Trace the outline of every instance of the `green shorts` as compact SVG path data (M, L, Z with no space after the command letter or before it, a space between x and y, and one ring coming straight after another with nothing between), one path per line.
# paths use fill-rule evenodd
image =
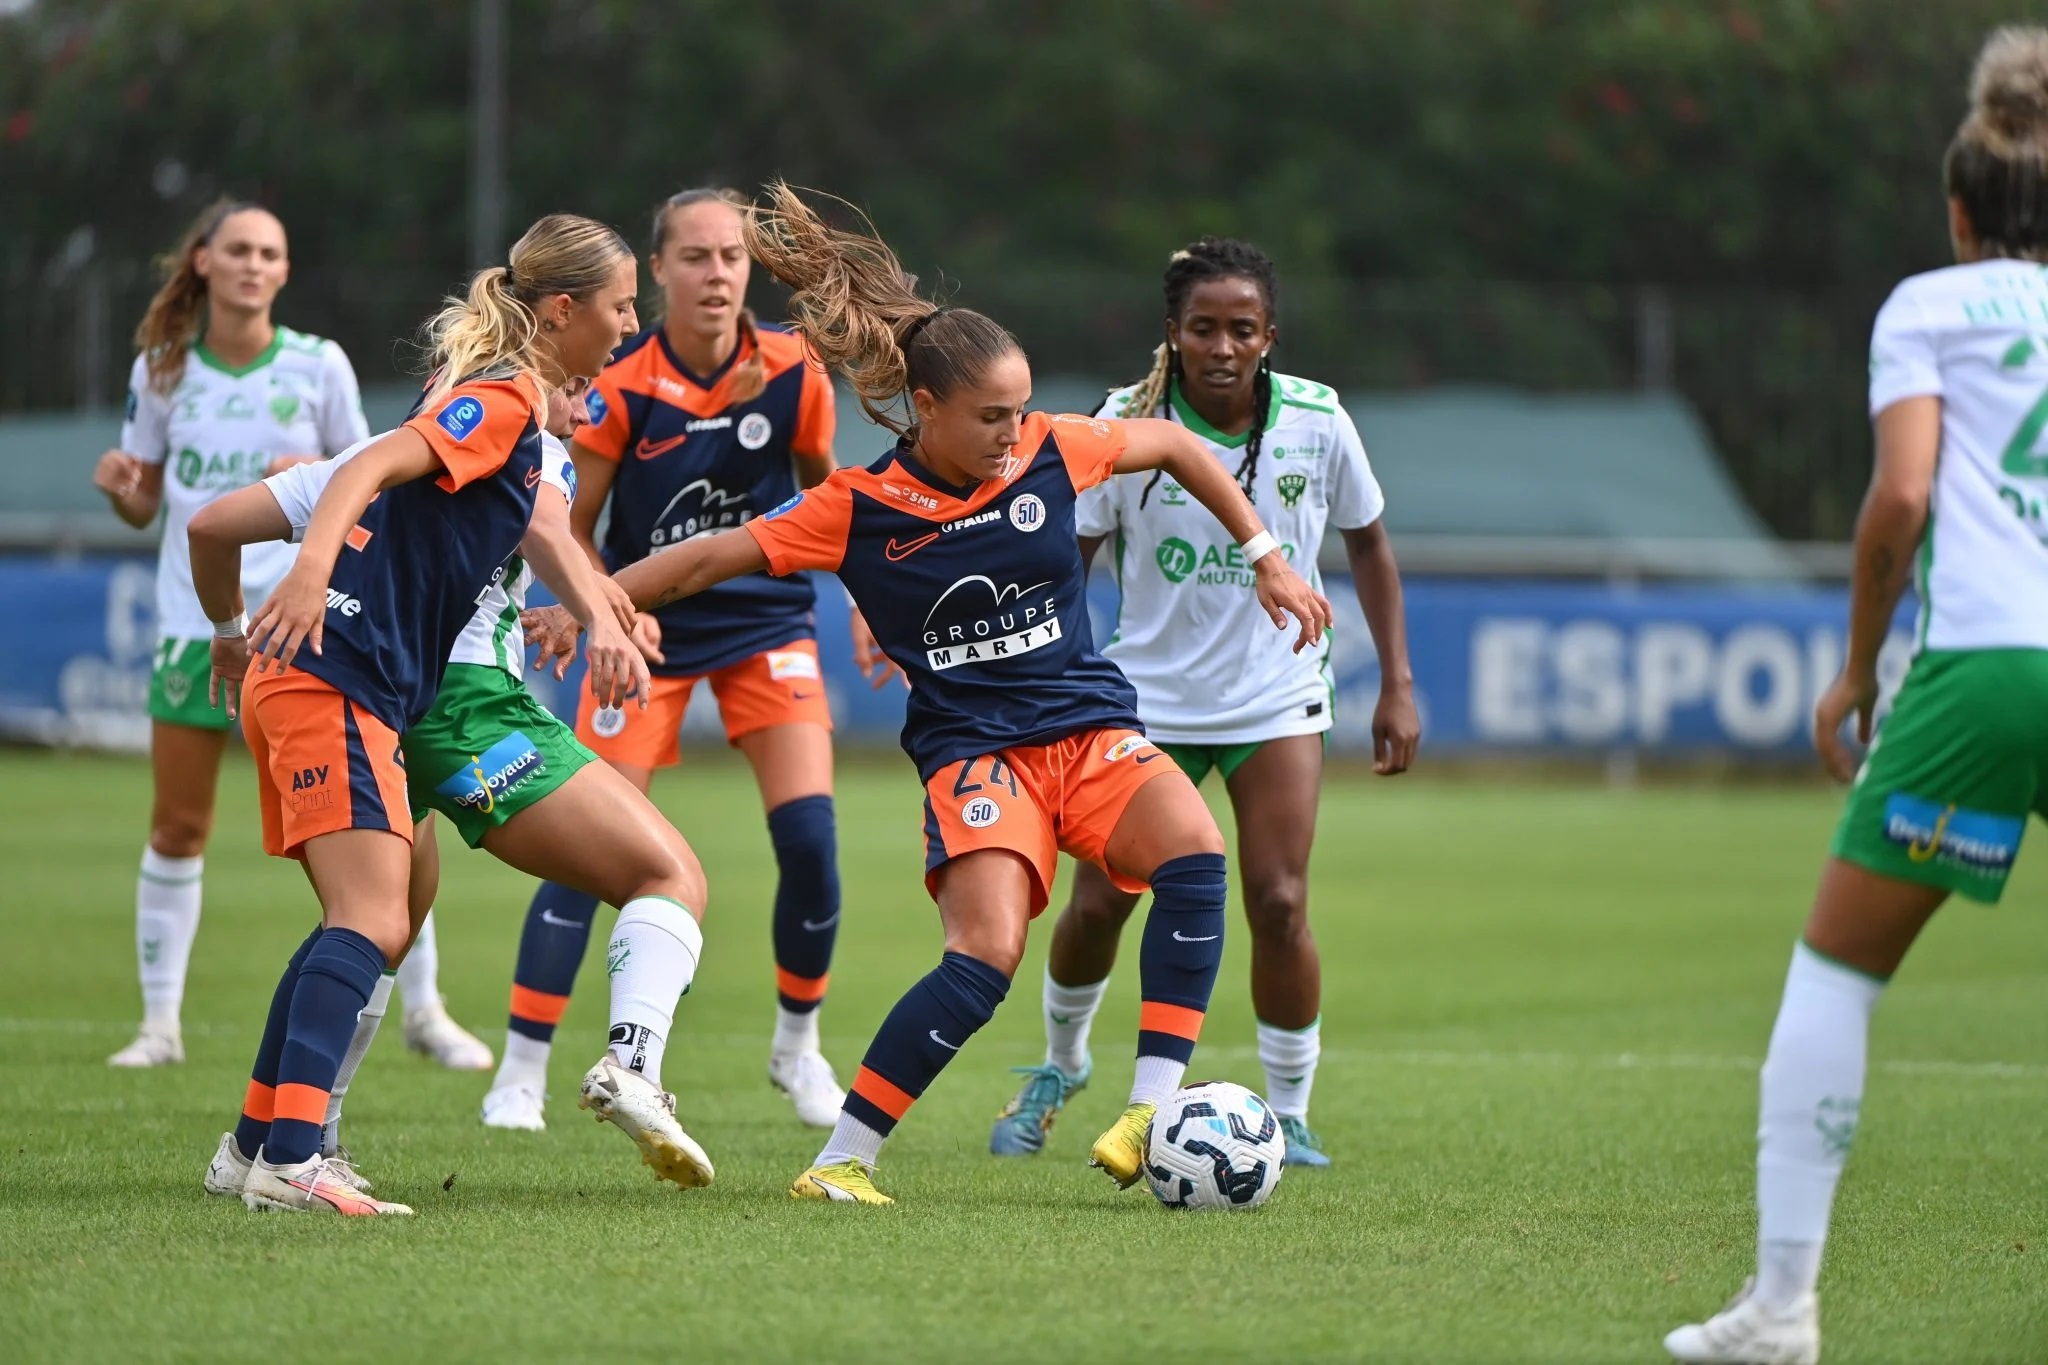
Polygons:
M225 705L209 705L208 698L211 675L211 639L166 637L159 641L153 663L147 709L150 719L197 728L222 731L232 726Z
M1200 786L1211 771L1216 771L1227 784L1237 770L1265 744L1274 741L1268 740L1236 744L1212 745L1155 742L1157 748L1166 753L1196 786ZM1327 751L1328 731L1324 731L1321 738Z
M414 822L435 811L447 817L470 848L479 847L488 831L556 790L594 757L568 727L539 704L522 682L498 667L457 663L447 667L441 689L430 712L401 737Z
M1833 855L1882 876L1946 889L1989 904L1999 901L2017 855L2030 811L2048 817L2048 649L1923 652L1915 661L1853 787L1832 844Z

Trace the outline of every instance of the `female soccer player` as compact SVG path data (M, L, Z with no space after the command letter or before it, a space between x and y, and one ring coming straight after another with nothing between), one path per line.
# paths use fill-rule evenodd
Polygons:
M154 796L150 837L143 854L136 895L137 951L145 1018L135 1039L107 1060L117 1067L148 1067L182 1062L181 1003L200 916L203 856L213 819L218 773L229 725L224 709L207 702L206 622L193 595L185 530L194 511L289 464L333 454L367 435L355 375L338 345L276 324L272 307L290 272L285 230L274 214L254 204L222 200L200 216L162 262L165 277L136 331L137 347L119 448L102 455L93 478L123 521L140 528L167 514L157 573L158 639L149 700ZM454 1023L441 1004L429 954L405 975L409 1042L452 1068L489 1067L489 1049ZM292 550L270 546L246 561L244 587L252 600L262 600L290 564Z
M1082 496L1077 518L1083 562L1112 539L1122 599L1115 636L1104 652L1134 685L1148 734L1197 785L1214 769L1226 784L1238 825L1240 874L1252 942L1252 993L1267 1100L1281 1119L1290 1166L1329 1164L1305 1119L1320 1049L1321 965L1307 917L1307 877L1323 758L1334 703L1327 638L1302 652L1251 629L1262 610L1249 572L1210 514L1157 472L1110 479ZM1165 276L1166 337L1145 380L1110 395L1100 417L1161 415L1191 430L1236 481L1313 585L1326 525L1341 534L1381 665L1382 690L1373 721L1376 771L1389 776L1407 769L1419 740L1398 571L1381 518L1384 502L1355 427L1329 387L1274 373L1268 356L1276 341L1277 272L1262 251L1238 240L1206 237L1173 254ZM1035 1155L1063 1104L1090 1076L1087 1035L1106 988L1120 933L1138 899L1083 862L1054 933L1043 992L1048 1053L995 1123L990 1145L994 1155Z
M245 635L233 544L195 564L195 585L215 627L214 672L230 686L255 658L240 700L257 763L266 849L302 860L323 906L323 925L301 946L280 983L251 1080L236 1145L255 1154L242 1194L249 1207L373 1214L409 1211L368 1199L330 1169L319 1148L330 1088L378 974L406 946L411 826L398 736L428 715L452 646L527 531L541 480L544 390L595 374L632 323L636 273L631 252L610 228L569 215L548 216L512 246L508 266L487 268L429 324L437 376L406 425L373 443L338 471L315 507L299 557ZM636 1140L657 1171L694 1184L710 1179L710 1164L678 1125L655 1080L676 1001L693 974L702 939L692 909L704 905L702 874L686 848L624 902L613 937L613 1048L584 1078L585 1099ZM617 809L601 783L570 781L528 851L550 873L571 863L569 848L626 862Z
M1907 278L1876 316L1870 400L1876 431L1876 470L1858 522L1846 664L1815 707L1815 740L1829 772L1854 783L1790 968L1761 1076L1757 1185L1758 1273L1724 1312L1666 1336L1664 1347L1679 1361L1810 1365L1820 1357L1817 1281L1833 1197L1858 1123L1871 1011L1923 927L1952 893L1995 904L2007 883L2030 812L2048 817L2048 444L2048 332L2048 28L2010 26L1990 36L1971 79L1972 106L1948 148L1943 169L1956 266ZM1918 578L1917 654L1876 742L1871 741L1878 655L1911 572ZM1839 732L1851 715L1869 748L1859 771Z
M573 450L581 489L573 522L593 559L613 570L689 540L734 528L823 480L832 470L833 388L793 334L760 328L743 302L750 272L736 193L699 188L674 195L655 210L650 267L664 294L664 323L629 341L602 373L590 397L591 423L576 435ZM820 1049L817 1024L839 921L830 712L818 665L810 578L754 573L661 610L662 652L651 702L644 711L600 707L586 691L577 720L577 737L645 792L655 769L679 762L678 729L697 682L708 679L729 739L754 769L780 874L771 923L779 1004L767 1072L807 1124L830 1127L845 1096ZM529 909L516 966L505 1055L482 1112L487 1127L542 1129L547 1058L590 935L594 898L552 881L539 887ZM608 498L611 518L601 553L593 538Z
M871 1175L884 1138L1006 994L1030 921L1045 905L1058 851L1099 863L1120 887L1155 892L1141 953L1142 1025L1129 1109L1095 1145L1092 1159L1124 1187L1139 1178L1145 1133L1156 1104L1176 1090L1197 1037L1220 956L1226 883L1221 836L1191 782L1143 736L1128 683L1088 643L1073 519L1076 497L1117 470L1162 468L1215 514L1239 547L1275 628L1296 616L1304 649L1326 628L1329 607L1291 568L1243 495L1199 443L1174 423L1024 415L1030 371L1016 340L986 316L919 298L890 249L875 236L831 229L785 184L746 218L748 252L795 290L791 313L816 356L848 377L870 415L901 434L897 446L867 470L845 469L730 535L701 538L621 570L619 580L640 606L659 606L748 573L837 572L885 650L912 682L903 740L925 786L926 881L946 931L942 962L900 999L871 1044L824 1150L790 1190L796 1198L886 1204ZM888 409L907 395L915 417L907 424Z

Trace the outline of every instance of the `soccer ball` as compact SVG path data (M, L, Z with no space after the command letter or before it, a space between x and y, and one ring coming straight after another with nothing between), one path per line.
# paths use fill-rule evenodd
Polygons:
M1250 1209L1265 1202L1280 1180L1287 1145L1276 1116L1263 1099L1243 1086L1225 1082L1206 1082L1183 1088L1157 1109L1148 1138L1145 1172L1154 1195L1168 1207L1202 1210Z

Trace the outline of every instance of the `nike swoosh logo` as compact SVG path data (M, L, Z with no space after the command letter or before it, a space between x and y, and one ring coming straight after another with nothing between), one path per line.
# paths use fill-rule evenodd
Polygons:
M791 696L792 700L805 700L812 699L817 694L808 692L796 692L792 691Z
M939 532L933 532L915 539L904 545L892 536L885 547L885 557L892 562L899 562L939 538Z
M1186 943L1195 943L1213 941L1221 935L1214 935L1195 937L1186 936L1176 930L1171 934L1174 940Z
M837 923L840 917L840 913L835 913L835 915L821 922L814 922L807 919L802 922L802 926L805 930L813 932L821 932L830 928Z
M1143 765L1161 756L1159 751L1155 750L1140 756L1135 759L1136 765Z
M1070 1025L1072 1017L1056 1013L1050 1013L1049 1017L1056 1025L1065 1026Z
M635 447L636 457L641 460L651 460L678 447L688 439L687 433L657 442L651 442L643 437Z
M935 1029L928 1032L931 1039L950 1050L958 1051L960 1046L949 1042L939 1035Z
M542 477L542 472L538 467L528 471L525 477L525 486L530 488L537 486Z
M540 916L543 922L560 927L578 929L586 927L587 922L567 920L556 916L552 910L544 909Z

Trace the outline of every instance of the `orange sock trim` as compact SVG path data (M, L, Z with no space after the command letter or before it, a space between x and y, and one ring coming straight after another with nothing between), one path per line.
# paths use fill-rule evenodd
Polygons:
M893 1119L900 1121L916 1098L862 1065L855 1076L851 1089Z
M1192 1042L1198 1040L1205 1016L1202 1011L1157 1001L1144 1001L1141 1005L1140 1031L1169 1034Z
M777 966L776 971L777 991L799 1002L816 1002L822 1000L827 992L829 973L816 978L804 978Z
M249 1083L242 1112L253 1120L263 1123L272 1122L275 1116L275 1102L276 1092L274 1087L262 1084L252 1079ZM324 1109L322 1117L324 1123Z
M569 1002L569 996L545 993L516 984L511 987L510 1012L516 1018L553 1027L560 1023Z
M330 1096L329 1091L304 1084L288 1083L276 1088L273 1120L293 1120L324 1125Z

